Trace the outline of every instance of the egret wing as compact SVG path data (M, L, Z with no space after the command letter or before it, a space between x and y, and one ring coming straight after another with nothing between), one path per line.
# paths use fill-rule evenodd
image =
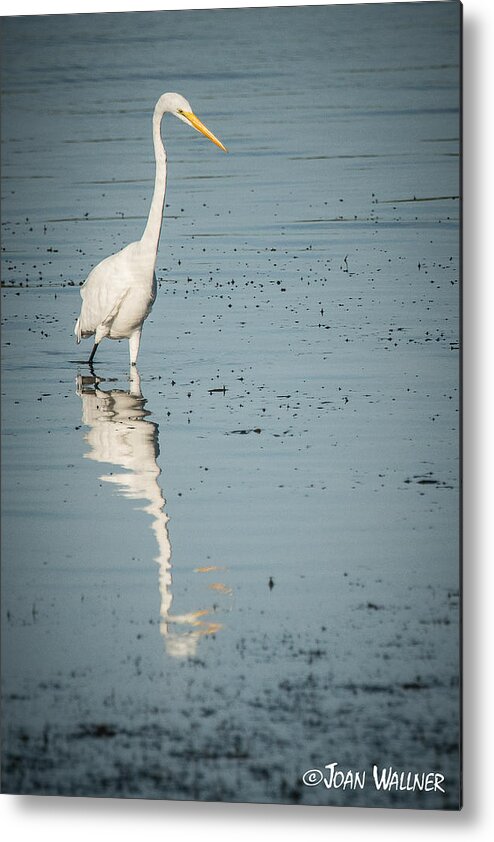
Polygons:
M86 337L95 333L98 327L106 327L110 326L131 286L131 280L128 276L124 253L129 247L122 251L105 259L92 270L80 291L83 301L80 315L76 328L76 336L81 337Z

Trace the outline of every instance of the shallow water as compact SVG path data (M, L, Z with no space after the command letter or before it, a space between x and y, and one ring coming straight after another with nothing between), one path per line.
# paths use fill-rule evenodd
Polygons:
M459 173L458 6L433 3L4 19L2 134L2 479L4 792L456 809L458 802L458 679ZM170 170L158 267L159 294L143 333L138 373L129 381L127 343L102 342L93 375L82 362L91 345L74 346L72 330L80 306L79 285L97 261L141 235L155 178L149 115L163 90L182 91L204 122L231 149L228 157L170 117L163 122ZM446 793L330 789L304 786L303 773L331 762L370 773L372 764L444 773Z

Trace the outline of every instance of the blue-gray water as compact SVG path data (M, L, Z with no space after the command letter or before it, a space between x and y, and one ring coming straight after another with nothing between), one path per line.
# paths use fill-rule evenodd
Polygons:
M459 4L433 3L2 19L2 452L3 790L8 792L456 809L459 802L458 508L459 334ZM228 156L170 116L162 127L170 164L165 215L157 267L161 289L144 330L137 377L129 382L127 343L102 342L96 358L96 381L83 363L92 343L75 346L72 330L80 306L79 285L97 261L141 236L155 179L150 113L165 90L179 90L230 151ZM445 791L378 791L371 783L371 764L445 774ZM336 761L342 769L368 770L364 790L305 786L303 773Z

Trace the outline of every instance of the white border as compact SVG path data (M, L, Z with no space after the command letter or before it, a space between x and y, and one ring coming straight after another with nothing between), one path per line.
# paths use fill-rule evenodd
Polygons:
M0 821L5 839L27 834L38 842L78 842L92 838L97 842L107 836L122 842L134 842L137 837L149 836L161 841L199 839L203 842L257 838L274 840L325 840L343 835L346 840L410 840L421 836L439 842L448 842L461 836L470 840L483 839L494 824L494 797L491 791L493 756L493 696L489 693L493 659L492 605L494 556L490 525L493 515L490 503L493 470L493 423L490 411L490 393L494 387L492 346L494 337L492 326L494 277L492 267L492 164L494 144L491 128L494 103L492 94L494 43L493 30L494 8L493 0L464 0L464 173L465 207L464 238L464 485L465 505L464 594L465 638L464 661L465 706L464 750L465 754L465 806L461 814L395 810L217 804L182 802L155 802L45 797L2 796L0 800ZM306 5L290 0L267 2L206 2L127 2L106 0L78 2L3 0L1 15L198 8ZM325 5L317 0L310 5Z
M1 7L1 15L12 15L57 14L123 11L137 11L224 8L281 6L316 5L357 5L363 3L406 2L426 2L430 0L352 0L333 0L329 3L324 0L312 0L306 3L295 0L230 0L219 2L208 0L167 0L160 2L156 0L135 1L115 0L67 0L40 0L36 3L32 0L3 0ZM467 12L473 12L477 8L486 14L489 7L489 0L465 0L464 5Z
M245 0L223 0L223 2L210 2L210 0L174 0L166 0L162 2L150 0L143 2L126 2L120 0L70 0L63 2L55 0L41 0L37 2L26 0L4 0L1 9L1 15L48 14L64 14L78 12L139 11L185 9L231 8L246 7L317 5L351 5L353 0L331 0L330 4L322 0L314 0L308 4L295 0L253 0L249 2ZM488 0L481 3L476 0L466 0L467 5L488 5ZM374 3L381 2L387 2L389 0L354 0L354 4L366 2ZM414 0L392 0L396 2L414 2Z

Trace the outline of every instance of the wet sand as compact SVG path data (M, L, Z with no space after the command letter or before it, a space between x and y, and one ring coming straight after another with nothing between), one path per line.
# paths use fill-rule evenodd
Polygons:
M10 22L4 58L24 44L4 82L2 217L2 451L3 791L25 793L457 809L459 797L458 349L459 259L457 24L454 7L430 3L419 20L411 6L388 7L384 17L364 6L357 38L348 8L142 15L138 32L128 17L85 16L82 33L73 18L61 19L56 51L41 23ZM228 157L170 118L163 124L171 171L158 265L159 295L144 329L138 375L129 380L127 343L101 343L93 376L83 361L90 348L73 344L72 328L80 306L79 285L99 259L141 235L154 179L149 116L158 94L175 87L187 96L205 123L232 149ZM445 792L354 790L304 786L303 773L333 762L371 774L372 764L445 774ZM174 75L183 39L202 44L205 28L224 51L198 54L187 72ZM162 40L168 44L159 71L149 74ZM282 14L284 39L269 38ZM33 119L32 90L42 92ZM177 36L167 40L167 25L173 19Z

